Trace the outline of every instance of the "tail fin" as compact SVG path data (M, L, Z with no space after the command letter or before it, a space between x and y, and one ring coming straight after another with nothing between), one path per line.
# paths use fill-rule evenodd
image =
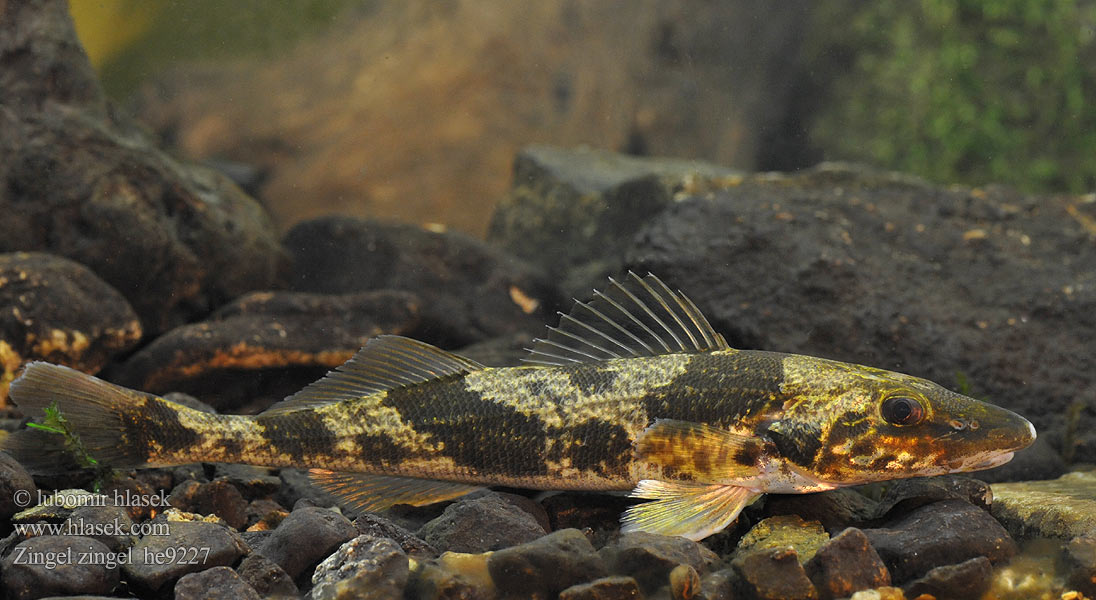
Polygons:
M96 463L114 467L137 466L145 462L148 457L139 455L144 449L132 443L125 426L125 415L141 409L151 396L114 385L71 368L42 362L32 362L26 366L21 376L10 385L10 397L25 415L32 418L40 427L32 425L8 436L3 445L25 468L36 473L55 473L70 470L74 466L92 467Z

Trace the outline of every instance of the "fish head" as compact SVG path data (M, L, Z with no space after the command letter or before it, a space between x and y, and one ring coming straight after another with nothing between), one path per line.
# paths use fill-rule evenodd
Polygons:
M836 400L815 411L819 445L805 469L813 479L835 485L847 485L893 479L975 471L999 466L1011 460L1015 452L1032 444L1037 436L1034 427L1027 419L1007 409L954 392L924 379L877 369L849 365L843 371L839 384L828 391ZM805 411L793 412L791 418L805 418Z

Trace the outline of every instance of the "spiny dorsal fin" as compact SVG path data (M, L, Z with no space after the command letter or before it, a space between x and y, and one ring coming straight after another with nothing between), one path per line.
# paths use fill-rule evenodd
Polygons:
M278 414L332 403L347 399L370 395L381 391L413 385L448 376L460 375L486 368L477 362L412 339L393 335L384 335L370 339L356 355L327 375L266 410L265 415Z
M365 473L332 471L324 469L309 469L309 476L312 482L335 496L343 506L348 506L364 512L376 512L398 504L421 506L453 499L483 488L474 485L403 477L370 475Z
M610 278L610 285L606 292L594 291L594 298L588 302L576 301L570 314L560 313L561 319L558 327L548 327L548 337L535 339L525 363L559 366L628 357L651 356L670 353L729 349L725 339L715 331L697 307L682 292L674 292L652 273L643 278L630 271L623 283Z

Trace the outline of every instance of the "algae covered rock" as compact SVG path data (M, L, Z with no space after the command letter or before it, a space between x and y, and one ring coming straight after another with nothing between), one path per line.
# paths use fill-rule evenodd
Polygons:
M1066 474L1053 480L1019 482L996 484L992 487L994 495L993 515L1004 524L1011 534L1019 539L1042 537L1069 539L1081 536L1096 536L1096 471L1080 471Z

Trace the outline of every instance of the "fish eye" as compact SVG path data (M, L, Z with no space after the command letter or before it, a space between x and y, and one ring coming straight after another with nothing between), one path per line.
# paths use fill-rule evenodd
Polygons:
M883 401L880 408L881 414L886 421L894 425L904 426L918 424L924 417L925 413L924 408L918 400L909 397L901 396L893 396Z

